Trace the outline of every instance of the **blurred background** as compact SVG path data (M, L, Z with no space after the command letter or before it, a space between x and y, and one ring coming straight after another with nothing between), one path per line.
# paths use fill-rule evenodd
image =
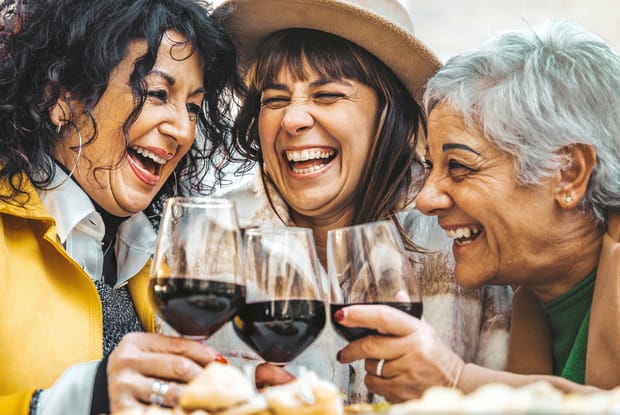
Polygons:
M564 18L588 29L609 43L615 50L620 52L620 1L616 0L440 0L400 0L407 9L413 21L416 35L444 61L451 56L469 48L476 46L492 34L502 31L523 27L526 23L534 25L550 18Z
M565 18L590 30L611 44L616 50L620 52L620 0L398 0L405 6L413 20L416 35L444 61L451 56L464 50L476 46L495 32L518 28L524 25L526 21L533 25L550 18ZM221 0L212 0L214 5L220 4ZM368 0L379 2L383 0Z

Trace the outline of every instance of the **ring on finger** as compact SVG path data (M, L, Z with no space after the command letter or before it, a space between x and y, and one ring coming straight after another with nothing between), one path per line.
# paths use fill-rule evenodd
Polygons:
M149 402L156 405L161 406L164 404L166 394L169 389L169 383L157 379L153 381L151 389L151 393L149 397Z
M382 375L383 367L385 363L385 358L384 360L383 358L379 360L376 369L376 376L381 377L382 377Z

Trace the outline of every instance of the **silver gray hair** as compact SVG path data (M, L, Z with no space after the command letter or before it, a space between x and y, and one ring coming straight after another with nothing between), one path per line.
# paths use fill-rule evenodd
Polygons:
M605 226L607 208L620 208L620 56L600 38L586 30L563 20L551 20L542 25L498 34L478 47L451 58L428 83L423 102L428 115L439 102L446 101L456 110L462 112L469 128L479 128L490 142L513 157L519 181L524 185L537 185L560 168L564 160L560 150L577 142L593 146L598 157L581 207L591 211L597 221Z

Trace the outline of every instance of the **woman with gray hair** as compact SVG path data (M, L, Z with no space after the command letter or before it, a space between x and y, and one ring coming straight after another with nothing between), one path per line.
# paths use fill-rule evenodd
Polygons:
M393 337L369 337L351 343L338 354L341 362L364 359L382 367L382 377L367 377L368 388L395 401L417 396L432 385L452 385L468 393L484 383L502 382L516 386L545 379L564 391L587 391L595 388L610 389L620 384L620 323L617 318L620 308L620 58L604 41L583 29L564 21L551 21L539 27L500 34L478 48L452 58L428 83L424 102L429 115L426 154L428 177L415 203L424 214L436 216L447 235L453 239L456 283L468 289L486 284L510 285L516 288L513 305L508 371L497 371L466 363L439 341L432 328L423 322L387 307L355 306L335 316L343 325L374 327Z

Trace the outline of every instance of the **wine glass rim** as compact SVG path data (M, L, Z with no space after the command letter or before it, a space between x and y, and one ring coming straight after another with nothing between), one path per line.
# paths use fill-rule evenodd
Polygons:
M198 196L174 196L167 199L167 203L172 203L184 205L189 206L227 206L231 207L235 206L235 202L232 200L220 197Z
M381 220L377 221L369 222L359 224L342 227L332 229L328 231L328 234L351 230L356 230L369 227L370 226L379 226L383 225L394 226L394 223L390 220Z
M264 226L258 227L246 228L245 233L247 235L256 235L267 234L280 233L284 231L292 233L301 233L308 234L312 235L312 229L305 227L299 227L277 226Z

